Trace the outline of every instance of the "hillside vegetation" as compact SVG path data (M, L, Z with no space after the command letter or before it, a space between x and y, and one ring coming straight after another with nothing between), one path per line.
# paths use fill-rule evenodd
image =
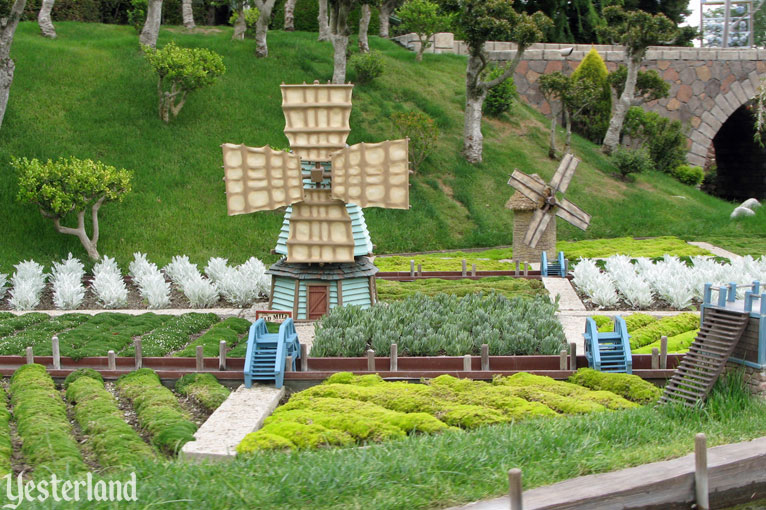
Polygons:
M100 253L115 256L124 269L135 251L145 251L157 263L166 264L174 254L188 254L194 262L204 264L209 256L223 256L238 264L253 255L270 262L282 218L281 211L228 217L226 211L220 144L226 142L287 147L279 84L329 80L332 73L332 46L317 42L315 33L269 32L270 58L261 60L254 58L254 41L234 42L228 27L204 29L191 33L172 27L162 29L159 46L172 40L181 46L210 48L223 56L227 72L215 85L190 96L179 117L166 126L157 116L156 79L141 55L133 27L65 22L57 23L58 40L43 39L35 22L21 23L11 52L17 66L8 109L0 136L0 214L3 218L0 271L12 271L12 264L30 257L44 263L65 257L69 251L82 258L85 254L75 237L58 235L33 206L16 202L16 179L9 164L11 155L51 159L62 155L96 159L135 171L133 191L122 203L108 203L101 209ZM452 55L426 55L419 65L413 54L388 41L371 36L371 46L385 56L386 74L375 82L355 89L349 143L374 142L396 137L390 114L416 107L434 117L442 133L438 153L429 158L411 182L411 211L366 210L366 219L379 253L511 244L512 213L503 206L513 191L506 183L514 168L550 178L558 163L547 159L547 122L541 115L517 104L503 120L485 120L485 162L473 167L460 159L465 58ZM676 234L686 238L703 238L707 235L748 236L766 231L766 213L734 223L728 220L732 205L704 194L663 174L640 175L632 184L611 177L613 169L594 145L575 137L574 150L583 161L566 195L594 216L590 229L585 234L559 221L559 238L569 239Z

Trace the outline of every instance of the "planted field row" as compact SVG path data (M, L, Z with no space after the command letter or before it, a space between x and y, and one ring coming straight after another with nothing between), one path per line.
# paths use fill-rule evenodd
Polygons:
M700 319L695 313L684 313L659 319L643 313L635 313L624 317L630 338L631 351L635 354L651 354L653 348L660 349L661 337L668 336L668 353L686 353L700 328ZM602 315L594 315L593 318L601 332L613 331L613 318Z
M541 295L547 296L547 292L541 280L520 279L511 277L489 277L479 280L462 279L458 280L446 280L435 278L424 279L407 282L393 281L381 279L376 280L379 301L392 301L401 300L417 293L432 296L441 293L461 296L478 292L495 292L508 298L519 297L533 297Z
M0 355L23 355L27 347L33 347L35 355L48 356L52 354L51 339L54 335L59 338L60 354L75 359L93 356L106 356L109 350L113 350L119 356L134 356L134 339L142 339L142 352L144 356L196 356L196 345L202 345L206 356L217 356L219 342L224 339L231 350L230 356L243 358L250 321L239 318L229 318L222 321L213 313L189 313L177 316L158 315L153 313L131 315L109 312L92 315L74 313L53 317L40 313L33 313L17 316L7 313L0 313Z
M551 378L522 373L505 378L494 379L491 383L442 375L423 384L384 381L377 375L355 376L348 372L335 374L321 384L295 394L266 420L263 428L245 437L238 447L238 454L248 454L258 450L309 449L330 446L346 446L382 442L417 433L434 433L452 429L468 430L487 425L505 424L536 417L552 417L571 414L584 414L634 408L655 401L661 393L658 388L636 376L624 374L593 374L586 369L574 375L571 382L556 381Z

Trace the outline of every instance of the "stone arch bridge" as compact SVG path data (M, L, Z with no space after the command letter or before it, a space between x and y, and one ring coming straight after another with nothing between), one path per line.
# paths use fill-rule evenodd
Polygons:
M705 166L709 158L714 156L713 139L730 115L753 98L761 79L766 77L766 49L728 49L673 47L651 47L647 52L642 69L655 69L671 86L668 97L645 104L644 108L689 125L689 141L687 159L693 165ZM624 62L624 52L621 46L598 45L536 44L525 51L524 58L518 65L514 78L517 91L524 100L544 114L550 114L551 108L540 92L537 79L543 74L565 70L570 73L593 47L598 51L611 72ZM451 53L467 55L466 45L448 32L434 35L432 47L427 51L434 53ZM486 48L492 60L501 63L509 62L515 56L515 45L507 42L488 42ZM411 49L417 49L419 42L413 33L396 38L397 42ZM574 51L566 57L561 56L560 49L572 47Z

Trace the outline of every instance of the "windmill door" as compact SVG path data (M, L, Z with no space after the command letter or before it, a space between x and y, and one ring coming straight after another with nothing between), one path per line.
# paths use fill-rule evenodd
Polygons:
M329 287L325 285L308 285L308 319L312 320L320 318L329 311Z

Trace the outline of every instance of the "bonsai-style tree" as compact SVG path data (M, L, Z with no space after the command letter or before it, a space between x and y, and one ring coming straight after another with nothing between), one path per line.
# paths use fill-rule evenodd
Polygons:
M512 76L526 49L532 44L542 39L544 31L553 24L551 20L540 12L531 15L516 12L513 8L513 0L439 0L443 12L453 16L453 24L460 38L465 41L469 52L466 74L466 102L464 119L463 154L469 163L478 163L482 161L483 141L481 126L483 104L489 90ZM489 62L484 46L490 40L511 41L517 44L516 56L503 68L503 73L494 79L482 80L482 74Z
M276 0L253 0L254 7L258 9L259 17L256 23L256 56L260 58L268 57L267 34L273 8L275 4Z
M10 53L11 47L17 26L24 12L26 0L16 0L11 3L10 0L0 0L0 127L3 120L9 96L10 89L13 79L15 66L14 62L10 57Z
M619 143L619 139L626 113L633 104L635 95L639 69L649 46L672 43L678 36L678 30L675 24L668 18L662 14L652 15L643 11L626 11L620 6L610 6L603 9L603 13L606 20L606 25L601 27L599 32L605 40L625 47L626 80L618 100L615 104L607 132L604 139L602 150L607 154L611 153Z
M234 27L232 38L232 40L244 40L247 31L255 28L260 17L260 13L257 8L247 6L246 2L232 2L232 13L229 21Z
M181 48L171 42L160 50L144 47L146 59L158 75L159 116L165 123L169 122L171 113L175 118L185 103L188 93L203 87L213 84L219 76L226 72L221 56L210 50L202 48Z
M124 195L131 190L131 172L87 159L83 161L73 157L44 162L35 159L13 158L10 164L17 170L19 189L17 197L18 201L34 203L43 216L52 220L55 228L59 233L77 236L91 259L96 260L100 258L97 248L99 237L98 211L105 201L117 200L121 201ZM77 214L77 228L72 228L61 225L62 220L70 213ZM92 237L87 236L85 226L85 216L87 208L91 210L92 226Z
M417 36L420 43L420 46L416 55L416 60L421 62L424 51L429 48L431 44L430 40L433 35L448 29L450 22L450 17L440 13L439 5L428 0L410 0L400 7L396 13L401 20L400 28L405 32L414 32Z
M552 159L557 159L556 136L556 132L558 120L564 108L564 99L570 84L570 79L561 72L556 72L548 74L543 74L538 78L540 90L543 96L550 105L551 109L551 128L549 142L548 157Z
M375 3L375 0L329 0L329 22L330 38L332 42L334 51L333 66L333 74L332 83L337 84L344 84L346 78L347 56L348 40L350 33L350 29L348 23L348 18L351 10L358 5Z
M646 71L638 71L636 80L634 96L629 107L639 106L645 103L667 97L669 92L670 86L659 74L656 70L650 70ZM615 97L618 98L623 94L627 77L627 69L624 65L620 65L617 69L609 74L608 81Z
M601 97L602 90L598 83L589 80L579 79L574 76L568 77L559 71L546 75L539 76L541 92L551 104L553 119L551 125L550 141L548 154L550 158L555 159L556 155L555 133L557 117L563 110L566 134L564 153L570 152L571 144L572 122L580 118L585 110L593 106ZM553 106L556 102L560 105L558 110Z
M379 36L383 38L389 38L390 24L390 16L405 0L381 0L379 7Z
M162 15L162 0L147 0L146 16L143 27L140 34L139 41L140 45L155 48L156 46L160 28Z
M42 35L49 38L56 38L57 35L51 19L51 12L54 4L54 0L42 0L39 13L38 14L38 24L41 30Z

